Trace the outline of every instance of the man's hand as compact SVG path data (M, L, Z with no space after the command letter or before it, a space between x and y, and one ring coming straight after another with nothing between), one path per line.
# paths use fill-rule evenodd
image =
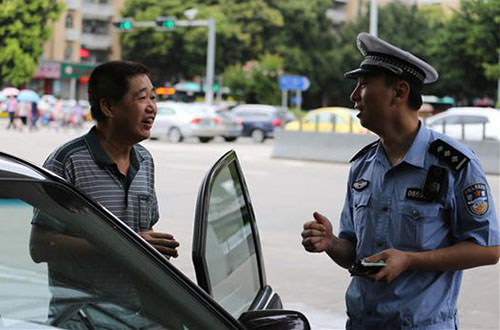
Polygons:
M171 257L178 258L178 253L176 249L179 245L179 242L174 239L173 235L166 233L156 232L152 230L137 233L150 244L154 247L168 259Z
M408 270L409 266L409 259L408 254L402 251L394 249L389 249L381 252L375 255L363 259L368 262L377 262L383 260L387 265L375 274L367 276L367 278L376 281L380 281L389 283L399 276L404 271Z
M316 253L327 251L331 244L333 239L332 226L331 222L324 216L318 212L314 212L313 215L315 220L309 221L304 224L304 229L302 232L302 244L306 251Z

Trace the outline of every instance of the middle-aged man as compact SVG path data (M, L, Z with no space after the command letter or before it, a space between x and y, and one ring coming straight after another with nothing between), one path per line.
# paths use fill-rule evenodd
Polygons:
M152 156L139 142L148 138L157 112L154 88L148 76L149 70L140 63L128 61L111 61L96 67L90 75L88 93L92 117L97 123L87 134L65 144L52 153L44 163L45 167L60 175L89 196L104 206L167 257L177 257L177 248L179 244L171 234L154 231L152 227L159 219L158 204L154 184L154 165ZM34 235L38 234L43 226L43 221L39 219L35 222ZM48 252L31 250L36 254L43 254Z
M305 222L302 234L304 248L310 252L325 252L340 266L348 268L361 259L372 263L384 261L386 265L375 274L353 277L346 294L348 320L346 329L458 329L457 304L463 269L497 263L500 255L500 237L497 219L490 189L478 159L470 149L448 137L429 130L419 121L418 112L422 102L421 91L423 84L435 81L438 75L434 68L415 56L369 34L361 33L356 42L364 58L359 68L346 73L346 77L357 79L357 85L351 95L362 125L377 134L380 139L361 150L354 158L349 174L346 200L341 214L338 237L332 234L332 223L324 216L315 212L313 221Z
M93 118L97 123L88 133L65 144L53 152L45 162L44 166L67 180L94 200L104 206L168 258L177 256L178 243L171 234L153 231L153 226L160 219L154 184L154 163L151 155L139 142L148 138L157 112L154 89L148 75L149 71L143 64L127 61L112 61L96 67L90 76L88 93ZM65 317L73 307L72 302L98 295L100 301L111 301L118 304L111 309L139 327L144 325L142 319L136 315L140 309L140 298L136 290L136 279L124 268L119 259L110 259L103 251L99 251L74 228L70 228L57 218L35 211L30 242L31 257L37 263L44 262L48 263L50 289L52 296L49 307L49 317L58 320ZM71 327L79 328L80 320L68 320Z

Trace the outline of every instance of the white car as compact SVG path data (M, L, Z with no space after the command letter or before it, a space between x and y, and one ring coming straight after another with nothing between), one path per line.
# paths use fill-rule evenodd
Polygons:
M448 110L433 116L426 119L425 124L433 130L447 135L456 139L477 141L482 140L500 140L500 110L491 108L468 107L449 108Z
M151 138L156 139L166 138L170 142L176 143L181 142L186 138L193 137L197 137L199 141L205 143L210 141L216 136L220 135L218 127L220 119L214 114L196 108L187 103L167 102L157 102L158 111L151 132Z

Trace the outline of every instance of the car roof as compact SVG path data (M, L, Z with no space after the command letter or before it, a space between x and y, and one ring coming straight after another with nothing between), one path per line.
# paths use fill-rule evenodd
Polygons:
M496 109L492 108L470 107L454 107L430 117L426 120L433 121L445 117L456 115L465 116L481 116L491 118L496 120L500 120L500 111Z
M6 153L0 151L0 179L10 179L14 178L19 179L27 179L31 180L44 181L52 179L55 175L45 169L39 167L35 165L16 157Z

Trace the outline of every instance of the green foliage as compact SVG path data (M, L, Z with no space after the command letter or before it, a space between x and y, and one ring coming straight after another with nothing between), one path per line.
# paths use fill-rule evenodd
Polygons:
M436 94L450 94L459 99L470 100L475 97L485 94L495 95L496 81L500 75L500 67L498 63L500 44L500 1L496 0L485 1L469 0L463 0L461 9L454 14L448 22L443 26L429 43L429 47L436 67L440 73L440 78L435 87Z
M279 104L281 95L278 85L278 80L279 76L283 71L283 60L279 55L266 54L260 57L258 61L249 61L243 66L239 64L232 65L225 71L223 80L226 86L230 88L236 100L252 103Z
M20 0L3 0L1 5L0 16L0 62L0 83L6 80L15 86L21 86L30 80L36 70L38 64L38 60L43 50L43 43L49 38L51 31L50 26L47 22L54 21L58 18L64 6L55 0L32 0L28 1Z
M303 94L305 108L313 108L326 105L352 106L349 96L355 83L345 79L344 73L358 66L362 58L356 46L356 35L369 29L369 11L357 20L341 27L334 27L325 14L332 5L332 0L198 0L171 0L167 1L145 0L127 0L123 16L133 17L137 20L153 20L159 16L174 15L184 20L183 11L196 7L199 12L196 19L206 19L213 16L217 23L216 74L224 73L224 81L233 91L235 98L241 100L278 103L280 99L277 82L278 78L266 74L268 66L273 67L270 57L280 58L279 70L287 73L307 76L311 82L310 89ZM424 89L424 93L470 99L486 91L492 95L500 70L498 59L500 47L500 0L463 0L461 9L453 13L445 13L440 5L415 7L396 1L379 7L379 37L410 51L435 66L442 77L437 82ZM188 28L178 27L175 32L156 32L152 29L136 29L122 36L124 58L142 61L152 69L155 82L162 84L167 80L174 81L205 75L207 28Z
M238 63L243 63L256 58L266 51L265 44L272 30L283 25L283 20L280 12L272 8L263 0L242 1L226 0L209 1L179 0L164 1L144 0L128 0L125 4L124 16L132 17L136 20L153 20L157 17L174 15L179 19L186 19L183 14L186 9L197 8L199 12L195 19L207 19L212 16L216 21L216 73L223 72L227 66ZM129 33L123 35L122 40L124 58L142 61L152 69L154 80L158 83L162 83L166 80L175 81L183 78L188 79L205 74L207 39L207 27L190 28L178 27L173 33L157 32L153 29L136 29Z

